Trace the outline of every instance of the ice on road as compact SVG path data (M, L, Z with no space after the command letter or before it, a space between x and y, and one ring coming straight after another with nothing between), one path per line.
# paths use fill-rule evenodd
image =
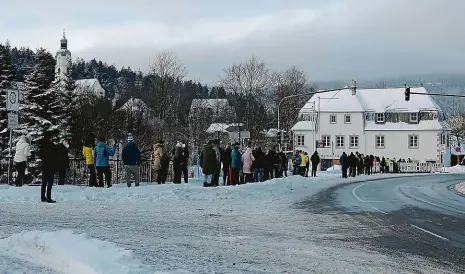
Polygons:
M20 188L0 186L0 205L2 209L0 227L0 273L113 273L347 273L410 273L416 269L437 271L419 258L407 258L403 260L367 250L347 241L340 241L338 247L321 240L335 237L330 217L319 214L311 214L293 207L294 203L321 190L341 183L339 170L319 174L318 178L304 178L296 176L262 183L230 187L202 188L201 182L193 180L189 185L143 185L138 188L128 188L124 185L117 185L109 189L68 186L55 186L53 194L58 204L39 203L39 188L28 186ZM369 178L384 177L389 175L374 175ZM360 177L343 181L350 182L364 177ZM411 260L415 260L415 265L411 266Z

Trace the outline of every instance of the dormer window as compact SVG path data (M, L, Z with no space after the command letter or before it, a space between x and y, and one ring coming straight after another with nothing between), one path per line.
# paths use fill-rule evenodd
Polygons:
M376 113L376 123L385 123L385 114L383 113Z
M418 113L410 113L410 123L418 123Z

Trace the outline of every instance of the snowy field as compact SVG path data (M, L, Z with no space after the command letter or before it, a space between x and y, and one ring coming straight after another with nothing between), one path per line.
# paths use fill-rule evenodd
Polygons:
M20 188L0 186L0 205L2 209L0 227L0 273L66 273L79 274L112 273L319 273L411 273L409 266L422 270L431 269L431 273L438 273L425 261L409 256L401 260L361 248L349 242L341 241L340 246L324 245L321 240L334 237L332 223L327 216L309 213L292 207L294 203L323 189L341 183L339 170L320 173L318 178L302 178L297 176L284 179L277 179L264 183L229 187L203 188L200 181L193 180L188 185L143 185L138 188L128 188L124 185L117 185L109 189L68 186L55 186L53 196L58 204L39 203L39 188L30 186ZM395 175L374 175L346 179L344 183L367 178L386 177Z

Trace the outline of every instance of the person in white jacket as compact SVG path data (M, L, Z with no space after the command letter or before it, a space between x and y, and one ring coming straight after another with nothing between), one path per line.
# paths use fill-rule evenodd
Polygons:
M24 182L25 177L25 173L27 166L27 158L31 156L29 141L27 137L25 136L21 136L16 145L14 158L15 168L17 172L17 175L15 183L16 186L22 186Z

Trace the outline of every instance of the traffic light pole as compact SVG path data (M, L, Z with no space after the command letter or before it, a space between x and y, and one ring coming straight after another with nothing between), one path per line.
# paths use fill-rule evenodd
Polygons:
M326 93L334 91L339 91L348 89L350 88L340 88L336 89L324 90L308 92L299 94L291 95L284 97L280 100L278 104L277 115L277 131L280 132L280 107L283 101L287 99L304 96L312 95L317 94ZM356 89L356 82L357 81L353 80L352 85L350 89L352 89L352 95L355 95ZM281 149L281 144L278 144L279 149Z

